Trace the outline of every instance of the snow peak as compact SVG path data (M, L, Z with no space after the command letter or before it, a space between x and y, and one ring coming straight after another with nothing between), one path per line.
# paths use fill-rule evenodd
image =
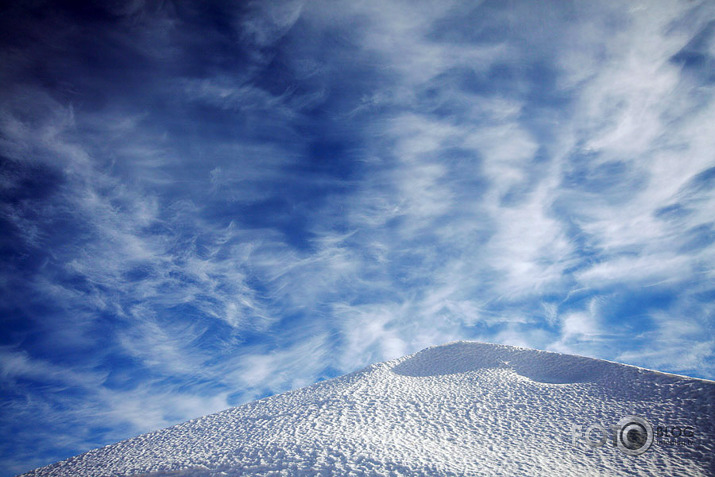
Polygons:
M648 450L653 443L654 435L653 426L644 418L632 415L628 415L619 420L618 424L610 425L608 429L599 423L590 424L584 431L581 425L573 424L571 429L572 443L574 447L580 441L593 448L602 447L608 439L610 434L612 446L617 447L625 454L635 456L642 454Z

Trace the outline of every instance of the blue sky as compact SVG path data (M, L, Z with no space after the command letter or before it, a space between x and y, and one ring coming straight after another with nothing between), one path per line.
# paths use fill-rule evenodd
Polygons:
M469 339L580 354L704 378L715 379L714 213L715 209L715 5L711 2L512 2L388 1L136 2L20 2L0 8L0 445L1 475L10 475L116 441L453 340Z

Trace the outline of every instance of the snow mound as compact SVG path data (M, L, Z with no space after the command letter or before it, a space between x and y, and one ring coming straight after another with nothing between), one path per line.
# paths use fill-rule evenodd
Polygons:
M600 360L506 346L466 342L457 342L427 349L413 355L367 367L362 371L234 408L111 445L29 472L27 476L128 476L349 475L715 475L715 382L672 375ZM651 427L652 444L640 455L629 455L612 442L611 427L630 414L646 419Z
M421 377L457 374L476 371L486 368L494 368L511 369L518 374L537 382L559 384L582 382L595 382L603 378L604 372L617 372L623 369L622 365L576 356L496 345L477 343L460 342L446 346L429 348L410 357L393 368L393 372L406 376Z

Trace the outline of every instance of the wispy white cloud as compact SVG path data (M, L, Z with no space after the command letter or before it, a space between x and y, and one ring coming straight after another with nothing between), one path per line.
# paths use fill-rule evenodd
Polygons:
M300 18L303 7L303 1L288 0L281 0L267 4L263 2L250 2L249 6L251 13L246 17L241 19L240 24L236 27L246 37L257 44L260 48L270 46L281 39Z
M436 79L464 67L469 62L451 55L464 47L441 43L433 27L450 7L435 15L394 16L360 10L374 20L359 39L364 49L395 65L394 89L412 92L381 97L380 103L401 112L377 129L371 177L350 200L349 225L360 231L354 238L363 248L370 247L385 265L398 263L403 275L424 277L419 291L437 286L436 277L453 284L454 294L477 296L486 304L496 296L516 304L530 294L556 293L568 298L572 290L595 290L613 286L671 286L699 275L695 270L704 258L681 253L686 237L657 213L676 201L686 183L713 165L703 147L713 135L705 130L712 121L689 119L710 114L711 109L694 105L693 97L712 102L710 90L697 90L672 57L690 41L703 23L674 25L691 14L688 6L647 9L648 15L608 7L574 6L576 20L552 26L566 35L557 57L550 58L559 68L555 84L571 100L569 107L535 132L528 102L518 89L488 98L452 87L442 92ZM561 332L582 343L592 341L589 353L610 353L598 346L597 312L565 311ZM473 54L483 54L473 71L482 72L521 56L520 46L503 36L503 43L470 45ZM467 105L440 117L433 103L418 98L417 91L430 86L432 95ZM473 153L471 167L457 170L444 155L452 147ZM398 313L379 314L390 319L375 319L374 332L364 342L391 337L384 322L399 323ZM698 207L687 227L704 226L711 220L699 214L706 209ZM398 289L400 281L387 273L387 283ZM392 43L390 31L410 43ZM520 190L519 200L509 201L509 192ZM399 327L399 336L407 336L407 326ZM462 199L477 196L479 201L470 204ZM543 148L551 158L538 159ZM459 189L465 185L472 186L471 194ZM546 44L555 38L541 37ZM709 196L701 191L700 201Z
M679 299L673 306L663 310L658 310L648 315L652 322L652 328L639 335L633 334L633 338L643 340L644 344L638 348L626 349L616 356L616 359L649 368L666 369L676 373L688 374L697 369L704 369L706 377L712 379L714 375L708 368L707 363L715 349L715 343L709 331L712 325L713 310L710 304L703 305L697 304L689 297Z
M592 341L599 341L604 339L606 334L599 309L599 300L595 298L590 300L586 309L582 311L569 312L560 317L560 337L559 341L552 344L550 348L556 351L578 354L578 349L583 349L584 345L591 348L593 345Z
M296 333L300 339L289 345L276 349L271 349L263 347L248 347L237 354L237 366L229 374L227 381L231 383L236 391L240 390L242 402L260 397L266 394L272 394L279 390L296 389L313 383L320 377L325 368L325 363L332 363L330 343L326 334L318 328L311 333L301 332Z

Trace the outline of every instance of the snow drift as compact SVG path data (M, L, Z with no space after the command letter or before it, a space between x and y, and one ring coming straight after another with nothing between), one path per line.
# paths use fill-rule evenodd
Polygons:
M458 342L436 347L305 388L264 399L114 444L29 472L27 476L121 476L330 475L683 475L715 475L715 382L662 373L596 359L490 344ZM651 441L640 455L628 455L616 441L625 429L616 426L624 416L637 416L648 422Z

